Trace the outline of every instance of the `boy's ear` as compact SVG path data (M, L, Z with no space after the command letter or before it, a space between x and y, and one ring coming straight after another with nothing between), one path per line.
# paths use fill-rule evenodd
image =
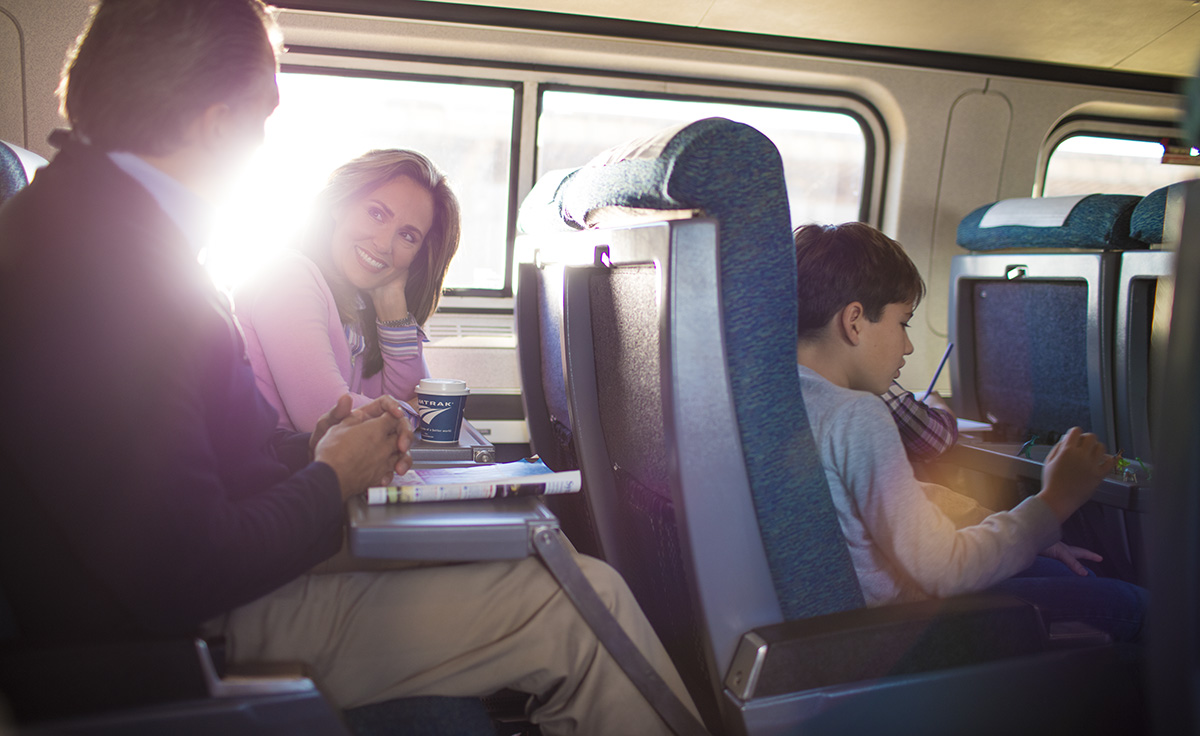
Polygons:
M861 340L862 324L865 320L864 306L858 302L851 302L840 311L836 319L841 335L851 346L857 346Z

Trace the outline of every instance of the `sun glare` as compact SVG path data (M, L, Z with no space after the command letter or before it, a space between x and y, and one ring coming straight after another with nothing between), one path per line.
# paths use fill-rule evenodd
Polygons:
M511 146L512 88L287 72L279 74L280 105L267 122L265 141L241 173L217 215L203 259L217 286L230 291L293 242L309 219L313 200L333 169L370 150L380 148L411 148L430 156L447 175L465 211L459 256L452 264L446 286L500 288L504 278L508 163L505 155Z

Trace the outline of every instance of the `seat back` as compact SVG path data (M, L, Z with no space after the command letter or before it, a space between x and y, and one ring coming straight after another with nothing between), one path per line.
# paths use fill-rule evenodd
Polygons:
M6 201L28 183L25 171L20 159L14 149L4 142L0 142L0 203Z
M1075 426L1094 433L1110 447L1114 440L1112 381L1113 323L1119 253L1014 253L961 255L953 258L950 283L950 334L955 346L950 358L953 402L959 416L994 423L1006 442L1022 443L1035 433L1041 444L1052 444L1054 435Z
M0 141L0 204L2 204L30 182L32 175L30 171L47 163L43 158L31 152L12 144Z
M562 266L557 264L521 263L518 267L517 299L515 306L516 332L523 399L532 448L552 470L561 471L578 469L569 412L564 371L561 335L562 327Z
M781 165L776 148L758 130L723 119L708 119L665 132L657 146L635 141L631 149L654 152L651 158L607 156L603 165L580 169L559 187L555 202L566 220L580 226L606 209L701 210L708 218L581 233L574 238L600 248L594 266L567 268L565 319L568 384L577 450L607 558L625 577L683 674L711 727L715 711L729 704L715 699L743 633L758 626L859 607L862 600L804 412L795 365L796 323L795 259Z
M993 422L1005 441L1025 442L1033 434L1045 445L1072 426L1082 426L1111 447L1116 441L1113 401L1113 336L1119 256L1114 249L1144 249L1146 244L1130 236L1130 223L1141 196L1095 194L1082 196L1002 200L979 207L964 218L957 229L957 243L970 251L1008 251L1003 254L973 254L954 257L950 288L950 334L956 348L951 357L952 394L959 416Z
M515 313L518 358L525 415L530 434L531 449L552 469L558 471L579 469L568 404L562 341L563 297L563 265L539 261L519 264ZM558 519L562 530L579 552L603 559L604 554L584 489L582 493L546 497L545 503Z
M1147 474L1140 466L1154 464L1152 433L1155 419L1152 413L1160 386L1153 385L1160 372L1157 362L1165 351L1165 341L1169 325L1175 254L1178 245L1184 195L1191 184L1178 183L1153 191L1137 204L1131 218L1131 235L1156 249L1122 252L1118 275L1114 341L1114 366L1116 441L1127 458L1140 460L1137 471L1144 481Z
M1200 500L1200 435L1195 431L1196 417L1200 415L1200 387L1196 380L1196 369L1200 362L1200 291L1190 286L1200 280L1200 180L1184 184L1181 234L1173 280L1182 287L1174 289L1169 334L1155 413L1157 420L1154 510L1151 522L1150 591L1153 601L1148 620L1148 687L1155 734L1194 734L1200 731L1200 601Z

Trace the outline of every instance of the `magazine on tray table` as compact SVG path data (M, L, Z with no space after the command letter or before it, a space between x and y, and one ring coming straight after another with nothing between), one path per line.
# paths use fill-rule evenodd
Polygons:
M581 487L581 474L579 470L554 472L536 457L508 463L468 467L410 470L403 475L396 475L390 485L367 488L367 504L380 504L494 498L578 492Z

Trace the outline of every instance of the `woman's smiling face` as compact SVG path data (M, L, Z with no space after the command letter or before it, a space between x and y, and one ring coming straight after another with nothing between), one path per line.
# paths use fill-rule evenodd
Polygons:
M407 279L407 273L434 221L434 202L432 194L414 180L406 176L398 176L362 197L350 201L335 211L331 246L334 266L345 279L358 289L369 291L402 278Z

